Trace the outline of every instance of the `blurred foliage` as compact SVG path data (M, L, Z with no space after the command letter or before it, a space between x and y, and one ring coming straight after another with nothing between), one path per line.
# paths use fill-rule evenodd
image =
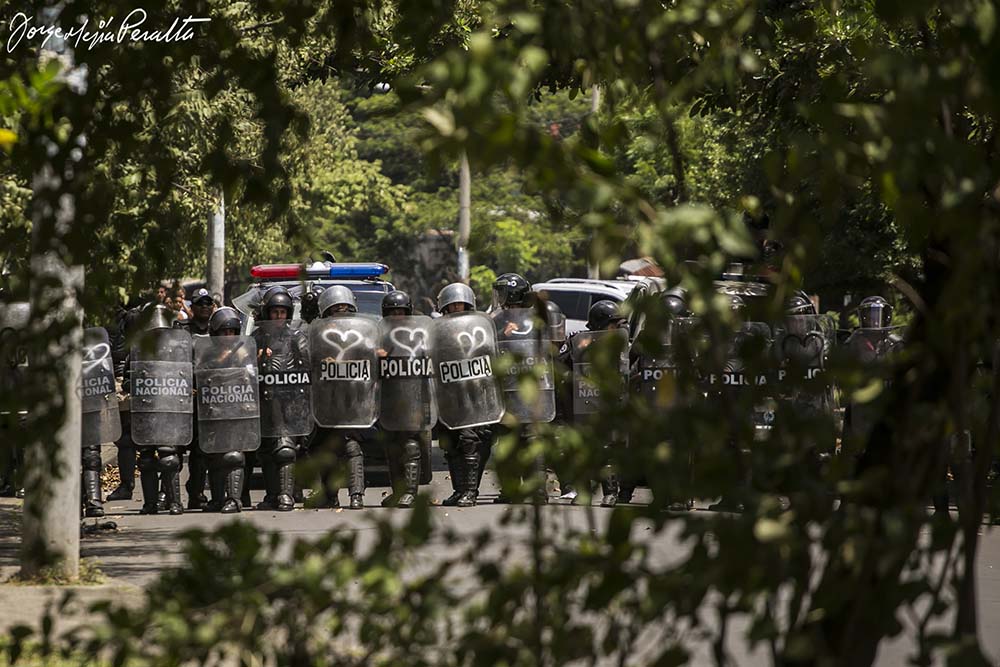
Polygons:
M13 213L31 176L48 163L67 178L33 199L34 252L47 247L88 266L88 299L187 269L181 257L216 188L223 188L248 227L242 252L265 256L284 244L331 243L347 255L391 246L454 220L454 164L467 152L475 175L475 285L506 269L571 271L590 255L608 272L633 253L655 257L672 283L685 286L698 324L677 345L678 376L664 400L605 401L600 414L580 424L541 426L530 441L506 434L495 449L504 483L531 497L539 455L554 461L567 479L598 479L611 453L623 476L650 484L654 502L602 513L605 524L550 526L541 507L515 509L506 523L460 539L434 526L425 503L404 528L379 521L373 546L360 548L353 534L334 533L280 558L278 541L240 524L189 539L189 568L164 575L139 613L104 605L107 622L63 638L62 647L164 665L259 653L283 665L327 664L351 658L360 664L561 664L577 660L684 664L693 640L725 665L731 632L764 649L773 664L871 665L883 640L907 633L917 644L917 665L945 655L958 664L983 664L976 611L975 566L980 525L991 504L988 474L1000 436L993 363L997 339L1000 175L995 128L1000 62L995 3L989 0L789 2L566 0L271 2L227 5L176 0L155 15L213 14L202 42L78 51L89 72L87 91L75 94L26 53L2 55L0 114L17 141L4 134L6 248L27 247L24 219ZM826 373L841 395L870 408L872 428L835 453L833 414L801 405L826 388L801 381L784 397L762 384L731 391L701 384L736 362L753 378L772 372L767 337L743 336L741 317L779 328L784 301L796 289L857 290L892 284L911 309L905 349L889 360L864 367L835 347ZM734 257L771 264L773 288L738 314L713 280ZM669 322L656 298L634 304L646 318L634 352L653 355ZM958 520L927 517L926 499L939 490L949 465L959 479ZM743 507L741 513L668 513L680 501L722 497ZM63 3L62 18L121 14L121 2ZM41 452L59 415L57 401L28 424ZM65 193L76 195L77 215L71 231L57 226L54 203ZM615 387L614 348L597 354L595 383ZM776 417L767 437L755 440L754 413L769 401ZM675 559L661 559L647 540L674 537L684 546ZM419 548L437 538L454 550L438 561L419 560ZM396 96L341 96L342 92L386 83ZM593 84L602 90L600 113L584 114ZM567 132L553 133L552 117L568 117ZM27 274L13 254L14 285ZM50 305L33 296L37 314Z

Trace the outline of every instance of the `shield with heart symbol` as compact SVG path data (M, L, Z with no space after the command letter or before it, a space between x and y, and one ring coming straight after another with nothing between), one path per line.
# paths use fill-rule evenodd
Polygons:
M580 418L599 412L603 401L621 405L626 396L626 383L629 365L629 346L628 329L621 328L604 331L581 331L571 338L573 410L575 417Z
M379 324L380 337L378 374L381 385L381 406L379 422L386 431L401 432L416 432L431 429L438 419L433 383L433 366L431 357L433 320L425 316L394 316L383 318Z
M505 362L500 376L507 412L512 414L522 423L548 423L554 419L556 412L551 347L548 337L550 333L546 322L539 319L534 310L527 308L510 308L495 311L492 316L496 332L499 356Z
M780 326L776 327L774 350L778 366L775 372L779 399L793 402L801 407L831 413L833 405L832 389L824 372L827 357L833 345L835 327L831 319L823 315L786 315Z
M286 320L256 321L253 335L257 349L261 438L308 435L315 425L312 413L312 385L309 343L307 329L301 323L291 323Z
M121 437L121 426L109 338L107 331L103 328L97 327L85 329L83 351L81 381L81 399L82 421L81 441L83 448L116 441Z
M505 412L503 396L493 367L497 354L496 336L493 321L481 312L460 312L443 316L433 321L431 341L435 395L438 408L438 420L448 428L455 429L486 425L499 422Z
M313 414L318 425L330 428L366 428L372 426L379 417L380 399L377 369L378 363L377 348L380 338L378 321L369 316L349 313L341 313L314 321L310 326L310 339L313 385Z
M202 453L217 454L236 451L254 451L260 446L260 418L256 340L248 336L196 336L194 340L194 369L197 394L198 443Z
M130 351L129 384L131 399L131 435L136 446L167 447L187 446L193 439L193 395L192 340L189 333L182 329L155 329L146 331Z

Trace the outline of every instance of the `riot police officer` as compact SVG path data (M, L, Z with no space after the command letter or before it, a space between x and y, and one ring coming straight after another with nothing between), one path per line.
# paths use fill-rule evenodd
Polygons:
M869 296L862 300L856 310L860 326L851 333L846 344L852 357L862 366L879 366L901 345L902 340L892 327L893 308L882 296ZM885 392L878 399L864 403L850 401L845 409L843 450L858 457L859 471L873 466L884 453L882 447L868 447L882 410ZM888 382L889 377L882 377L881 382Z
M319 459L322 491L314 497L307 498L307 506L314 507L340 508L339 488L336 482L340 472L346 467L349 498L349 509L358 510L363 509L365 485L363 450L361 444L365 437L360 430L318 427L313 438L313 444L310 448L310 458ZM314 327L327 318L357 313L356 297L350 288L340 285L333 285L322 292L318 299L318 308L322 319L312 322ZM323 456L336 458L333 466L329 460L323 461Z
M155 381L169 378L155 376L156 370L149 372L152 389L148 401L153 407L148 410L142 406L143 400L138 393L137 364L147 364L145 353L138 355L142 348L133 347L130 356L130 369L122 386L131 394L131 427L132 441L140 448L139 465L143 495L143 505L140 512L144 514L156 514L159 510L157 503L158 491L162 482L167 510L172 515L183 514L179 477L183 462L182 447L190 443L192 436L191 414L193 407L191 400L190 337L177 338L167 335L167 330L173 330L174 312L163 304L150 305L146 331L155 335L152 361L165 370L169 363L171 369L158 372L170 373L171 386L159 387L168 383ZM163 412L156 406L165 396L181 405L177 412ZM157 395L157 391L169 390L170 394Z
M227 440L233 444L221 447L230 451L206 454L212 500L202 506L205 511L227 514L240 512L244 485L246 456L243 451L232 446L244 447L251 450L257 448L259 441L259 415L249 420L231 421L218 420L215 430L226 429L227 433L201 433L212 438L208 441L217 445ZM213 362L209 367L223 369L231 373L218 378L244 391L229 393L236 396L244 395L243 403L256 404L257 381L256 374L234 380L231 369L255 363L252 341L249 350L245 347L220 345L205 355ZM229 307L224 307L215 311L210 318L208 327L211 338L226 337L231 341L240 335L241 320L237 311ZM200 348L196 341L196 359ZM206 387L199 387L199 392L204 393Z
M102 443L115 441L121 437L121 426L109 338L105 328L95 327L85 329L82 361L81 406L82 481L84 516L99 517L104 516L103 504L101 496L101 462L100 449Z
M265 478L266 496L256 507L261 510L291 511L294 507L294 468L296 460L296 437L308 434L312 427L308 351L307 341L301 330L291 325L290 319L293 313L293 300L287 289L282 286L276 286L267 290L262 297L259 309L261 319L252 335L257 343L258 367L261 379L260 409L261 417L261 445L257 456Z
M470 507L476 504L479 492L480 470L485 467L492 443L492 426L486 425L451 429L442 423L438 429L439 441L448 462L454 493L440 504L448 506ZM465 283L453 283L444 287L439 293L437 299L437 310L443 316L475 311L476 301L474 291ZM435 319L435 323L441 322L444 318Z
M107 501L131 500L133 498L137 451L131 438L130 401L126 391L122 391L119 400L119 410L121 422L121 437L115 441L120 478L118 487L107 496ZM116 318L116 325L111 333L112 354L116 379L124 381L126 375L129 354L128 341L130 336L134 334L141 319L142 307L134 306L120 311Z
M889 329L892 324L892 318L893 308L882 296L870 296L862 300L857 309L859 321L859 328L864 329ZM897 336L896 341L900 340Z
M186 484L186 488L188 495L188 510L202 509L207 502L204 492L207 479L208 469L206 457L197 444L197 429L188 457L189 478ZM215 311L216 305L210 292L206 288L201 288L192 293L191 302L192 317L182 321L175 321L175 326L186 330L193 335L208 335L210 331L210 319Z
M621 313L618 304L610 300L599 300L592 305L588 312L586 331L571 335L560 349L559 360L570 369L574 394L573 403L574 414L579 420L596 411L596 403L592 400L581 400L577 397L582 394L580 390L586 383L581 371L588 362L585 361L589 345L581 342L586 338L605 332L623 332L627 341L627 320ZM601 487L603 494L601 505L605 507L613 507L617 504L621 490L617 470L611 461L610 451L602 471ZM627 369L627 356L622 360L623 386ZM604 448L609 450L615 447L616 443L611 443Z
M393 493L383 501L382 505L404 508L410 508L416 500L420 477L420 432L415 430L398 430L386 428L384 432L386 454ZM391 333L391 327L398 321L412 318L413 310L411 299L407 293L399 290L395 290L386 294L382 301L381 308L386 327ZM430 394L426 394L426 399L419 390L412 397L418 404L413 412L419 412L429 408L426 404ZM405 410L411 406L396 405L388 405L389 410ZM385 356L386 350L384 346L380 351L380 356Z
M525 278L517 273L507 273L498 277L492 287L492 316L496 329L500 356L513 360L510 369L501 378L501 385L504 392L507 413L518 422L512 429L502 426L495 429L499 437L512 430L517 434L519 445L527 445L537 424L551 422L556 416L555 394L552 373L552 347L548 340L553 328L558 326L561 318L541 303ZM545 483L545 462L541 456L537 460L538 501L545 503L548 499ZM522 399L521 382L525 375L534 376L536 392L530 403ZM496 503L509 502L509 495L502 489Z

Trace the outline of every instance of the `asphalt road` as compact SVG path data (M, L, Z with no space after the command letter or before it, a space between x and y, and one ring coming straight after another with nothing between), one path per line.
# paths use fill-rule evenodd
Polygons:
M365 511L298 509L289 513L247 511L231 516L190 511L180 516L137 514L142 501L138 487L133 501L108 503L106 520L116 521L119 530L83 537L81 549L83 557L95 560L110 580L107 585L83 590L84 600L112 597L127 600L141 596L141 587L153 580L163 568L182 565L180 532L195 527L209 530L231 520L248 521L267 531L277 531L289 538L314 538L332 529L358 531L362 548L373 537L372 516L388 516L403 521L408 510L380 508L379 504L387 488L369 488L365 496ZM991 656L1000 661L1000 530L983 529L978 569L981 634ZM436 525L470 535L485 527L497 528L504 513L518 510L509 506L491 504L496 491L492 472L486 472L479 506L465 509L440 507L433 511ZM54 599L52 591L40 587L0 586L0 629L38 617L47 599ZM603 530L610 511L597 507L577 507L559 500L544 509L544 518L552 526ZM0 500L0 573L13 573L18 565L17 507L20 501ZM656 534L651 531L642 537L640 524L635 529L662 563L683 557L686 550L671 528ZM879 665L904 665L912 651L913 639L905 634L883 644L879 656ZM769 665L763 650L751 651L740 636L740 624L736 624L728 647L737 665ZM437 502L451 493L450 483L436 456L434 481L424 488ZM695 645L696 664L709 664L709 645ZM634 500L641 503L649 499L647 490L639 489ZM254 501L261 499L263 491L253 490ZM524 528L514 527L511 539L521 539L515 532ZM429 550L449 548L443 544L430 546ZM341 491L341 502L346 501L346 491ZM907 629L911 627L904 617L900 617Z

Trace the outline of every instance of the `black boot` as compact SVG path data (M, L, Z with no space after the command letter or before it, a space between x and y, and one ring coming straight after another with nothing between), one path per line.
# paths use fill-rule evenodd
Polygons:
M128 446L118 446L117 451L117 458L119 470L120 482L117 488L107 496L107 501L132 500L133 496L136 461L136 451L134 447Z
M165 481L161 476L157 498L157 506L159 511L164 512L168 510L167 499L167 490L165 485Z
M160 511L158 501L160 481L159 476L159 464L154 450L144 449L140 453L138 464L140 471L140 481L143 498L143 503L140 513L145 514L155 514Z
M397 507L404 508L410 508L415 503L418 490L420 471L419 461L408 460L403 462L404 489L397 502Z
M463 456L460 464L461 470L461 492L456 501L455 505L459 507L471 507L476 506L479 492L478 487L481 477L479 469L479 464L480 456L478 451L471 454L467 454Z
M180 474L181 463L179 454L172 454L167 456L161 456L160 461L163 484L166 490L166 497L167 511L172 515L178 515L183 514L183 509L181 493Z
M365 488L364 463L363 455L359 444L355 452L353 448L348 451L352 453L349 459L349 471L348 488L350 496L350 501L349 508L353 510L358 510L363 509L364 505L363 501Z
M85 498L84 505L84 512L86 517L103 517L105 514L101 497L100 474L99 470L84 470L82 479Z
M452 494L440 503L444 506L457 506L459 501L463 496L465 492L467 484L467 471L465 463L465 458L455 453L449 452L446 458L449 470L452 485L454 490Z
M202 505L202 509L207 512L219 512L223 505L225 498L226 471L217 465L212 465L209 469L208 475L211 500Z
M230 470L225 474L223 494L224 499L219 510L224 514L237 513L241 512L241 504L240 500L242 493L244 470L242 466Z
M294 462L288 463L280 464L277 469L279 489L275 503L277 511L290 511L294 509Z
M205 455L193 448L189 460L189 478L185 486L188 494L188 510L198 510L203 508L209 501L204 494L207 470Z
M270 510L272 511L276 509L276 500L279 488L278 473L278 465L269 457L261 456L259 459L265 484L265 496L261 502L257 504L256 509L261 510Z
M605 466L605 477L601 483L603 495L601 503L602 507L613 507L617 504L620 491L620 485L618 477L612 466Z
M250 493L251 482L257 458L255 452L250 452L245 455L244 471L242 488L242 492L240 497L240 501L244 509L248 509L252 507L252 501Z

